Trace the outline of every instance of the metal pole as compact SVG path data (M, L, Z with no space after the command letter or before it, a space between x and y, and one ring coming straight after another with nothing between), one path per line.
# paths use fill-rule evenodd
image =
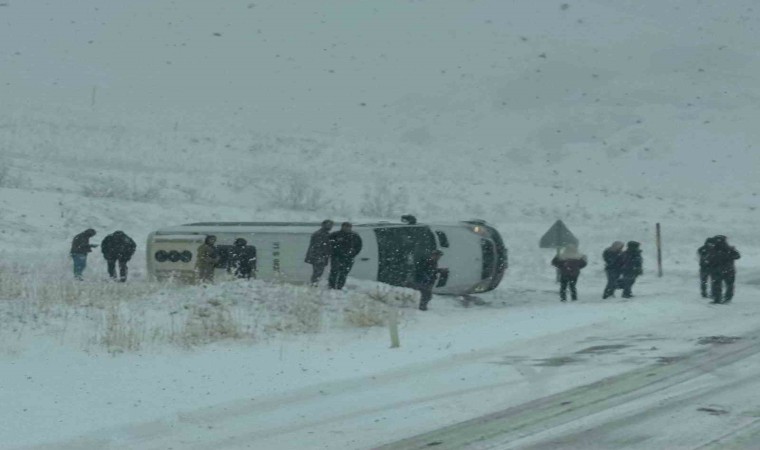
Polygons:
M656 237L657 255L658 273L658 277L663 277L662 258L662 246L661 231L661 227L660 223L656 223Z
M394 307L390 307L389 312L389 328L391 344L391 348L400 348L400 343L398 329L398 309Z

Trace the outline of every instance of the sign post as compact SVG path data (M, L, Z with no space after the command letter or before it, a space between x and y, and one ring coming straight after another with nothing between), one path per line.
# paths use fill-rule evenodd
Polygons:
M663 277L662 256L662 246L661 231L661 227L660 223L656 223L656 239L657 255L658 273L658 277Z
M398 329L398 308L391 306L389 309L389 321L388 319L391 344L391 348L400 348L400 343Z
M579 241L561 220L557 220L541 238L539 244L539 248L555 248L558 256L562 248L572 244L578 246ZM557 281L559 281L559 271L557 271Z

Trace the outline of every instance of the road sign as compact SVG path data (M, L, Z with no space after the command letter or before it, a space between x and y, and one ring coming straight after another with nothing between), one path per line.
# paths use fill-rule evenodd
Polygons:
M540 248L554 248L558 249L571 244L578 245L579 241L561 220L557 220L541 239L539 244Z

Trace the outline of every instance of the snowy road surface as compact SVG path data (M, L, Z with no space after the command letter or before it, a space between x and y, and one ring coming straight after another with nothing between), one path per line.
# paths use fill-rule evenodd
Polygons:
M760 448L760 348L754 338L695 352L654 366L638 369L591 384L506 410L385 446L382 450L439 449L522 449L526 450L573 449L645 449Z

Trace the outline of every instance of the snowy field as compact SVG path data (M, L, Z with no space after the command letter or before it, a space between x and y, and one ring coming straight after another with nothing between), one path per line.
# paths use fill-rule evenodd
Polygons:
M757 232L760 155L757 7L751 0L716 5L694 0L536 2L523 0L345 2L341 1L228 1L222 7L197 0L124 2L84 0L68 5L26 0L0 4L0 166L0 448L157 448L367 449L515 406L649 365L658 366L712 345L699 339L712 336L756 337L760 312L760 242ZM148 233L164 226L200 221L396 220L407 212L426 222L484 218L500 231L509 250L510 267L500 287L474 304L459 298L435 297L428 312L415 310L417 293L350 279L345 293L260 282L222 281L210 288L156 284L145 280L144 244ZM120 228L139 243L127 285L106 282L105 260L93 253L83 283L73 283L67 252L73 235L91 227L98 231L95 241ZM736 298L730 306L711 306L698 296L696 248L714 234L725 234L741 252ZM538 238L559 218L577 235L590 261L581 278L578 303L559 304L550 251L538 249ZM600 300L605 279L600 254L613 240L642 241L646 268L631 300ZM656 278L654 226L663 225L665 277ZM400 313L401 349L390 349L386 322L392 311Z

